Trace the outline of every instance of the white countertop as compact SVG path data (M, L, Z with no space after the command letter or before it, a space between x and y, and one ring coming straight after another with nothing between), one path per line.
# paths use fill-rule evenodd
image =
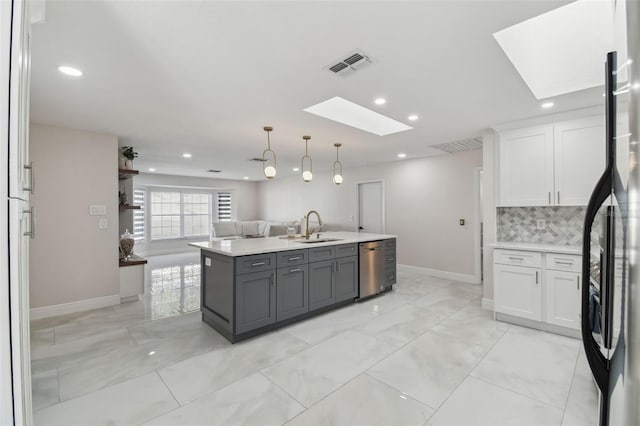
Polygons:
M580 246L561 245L543 244L523 243L515 242L498 242L489 244L489 246L499 249L507 249L516 250L533 251L549 253L569 254L582 255L582 247Z
M395 238L395 235L348 232L320 232L322 238L336 238L340 241L331 241L311 244L298 242L301 239L292 239L277 237L273 237L209 241L189 243L189 245L194 247L228 256L241 256L282 251L302 249L317 247L355 243ZM316 238L316 234L312 234L311 239Z

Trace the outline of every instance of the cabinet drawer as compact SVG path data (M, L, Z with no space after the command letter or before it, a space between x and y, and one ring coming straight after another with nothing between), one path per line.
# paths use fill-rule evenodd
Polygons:
M349 244L339 245L335 247L335 257L338 258L352 256L357 255L357 247L355 243L353 244Z
M517 265L521 266L538 267L542 267L542 254L538 252L511 250L498 249L494 251L494 263L498 264Z
M268 253L264 254L245 256L237 257L235 268L236 274L242 274L275 269L276 265L276 253Z
M309 249L309 262L314 262L334 259L336 256L336 246L328 246L324 247L318 247Z
M385 249L386 248L391 248L395 249L396 245L396 239L385 239L387 240L383 240Z
M308 263L308 252L307 248L302 250L296 250L281 252L277 253L277 268L299 265Z
M384 259L385 267L394 266L396 263L396 256L395 252L393 252L389 253L388 249L385 253Z
M569 255L558 254L552 253L548 253L546 256L546 268L550 270L581 272L581 256Z

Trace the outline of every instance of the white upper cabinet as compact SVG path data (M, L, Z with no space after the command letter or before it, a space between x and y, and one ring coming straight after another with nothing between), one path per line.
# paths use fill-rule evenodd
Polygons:
M554 155L555 205L572 206L586 206L590 196L598 180L604 172L606 156L605 147L605 134L604 117L595 117L586 119L565 122L554 126Z
M500 133L499 164L500 206L546 206L550 204L553 187L553 128L548 125Z
M583 206L587 204L591 193L605 166L605 135L604 118L596 116L582 119L516 130L501 132L499 139L499 206Z

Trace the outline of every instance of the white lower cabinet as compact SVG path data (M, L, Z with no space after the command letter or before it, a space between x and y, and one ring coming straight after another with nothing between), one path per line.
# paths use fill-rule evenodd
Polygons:
M576 255L565 255L550 253L544 255L540 252L498 249L494 251L494 309L497 313L576 330L580 330L581 310L581 257ZM528 262L528 266L521 266L524 261Z
M541 270L536 268L498 264L494 265L495 299L495 311L532 320L539 321L542 319L542 287L540 282L541 276Z
M580 328L581 301L580 297L581 277L581 273L563 271L547 270L545 277L545 294L546 322L560 326L576 329Z

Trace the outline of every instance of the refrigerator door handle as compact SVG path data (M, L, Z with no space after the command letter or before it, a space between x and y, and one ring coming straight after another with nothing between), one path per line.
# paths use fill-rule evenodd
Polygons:
M30 239L34 239L35 237L35 208L36 207L32 206L28 209L23 210L23 214L28 215L29 217L29 231L25 231L22 235L30 237Z
M33 161L28 164L23 166L26 171L27 169L29 176L29 185L27 186L23 186L23 190L26 191L30 192L32 195L35 191L35 183L34 170Z

